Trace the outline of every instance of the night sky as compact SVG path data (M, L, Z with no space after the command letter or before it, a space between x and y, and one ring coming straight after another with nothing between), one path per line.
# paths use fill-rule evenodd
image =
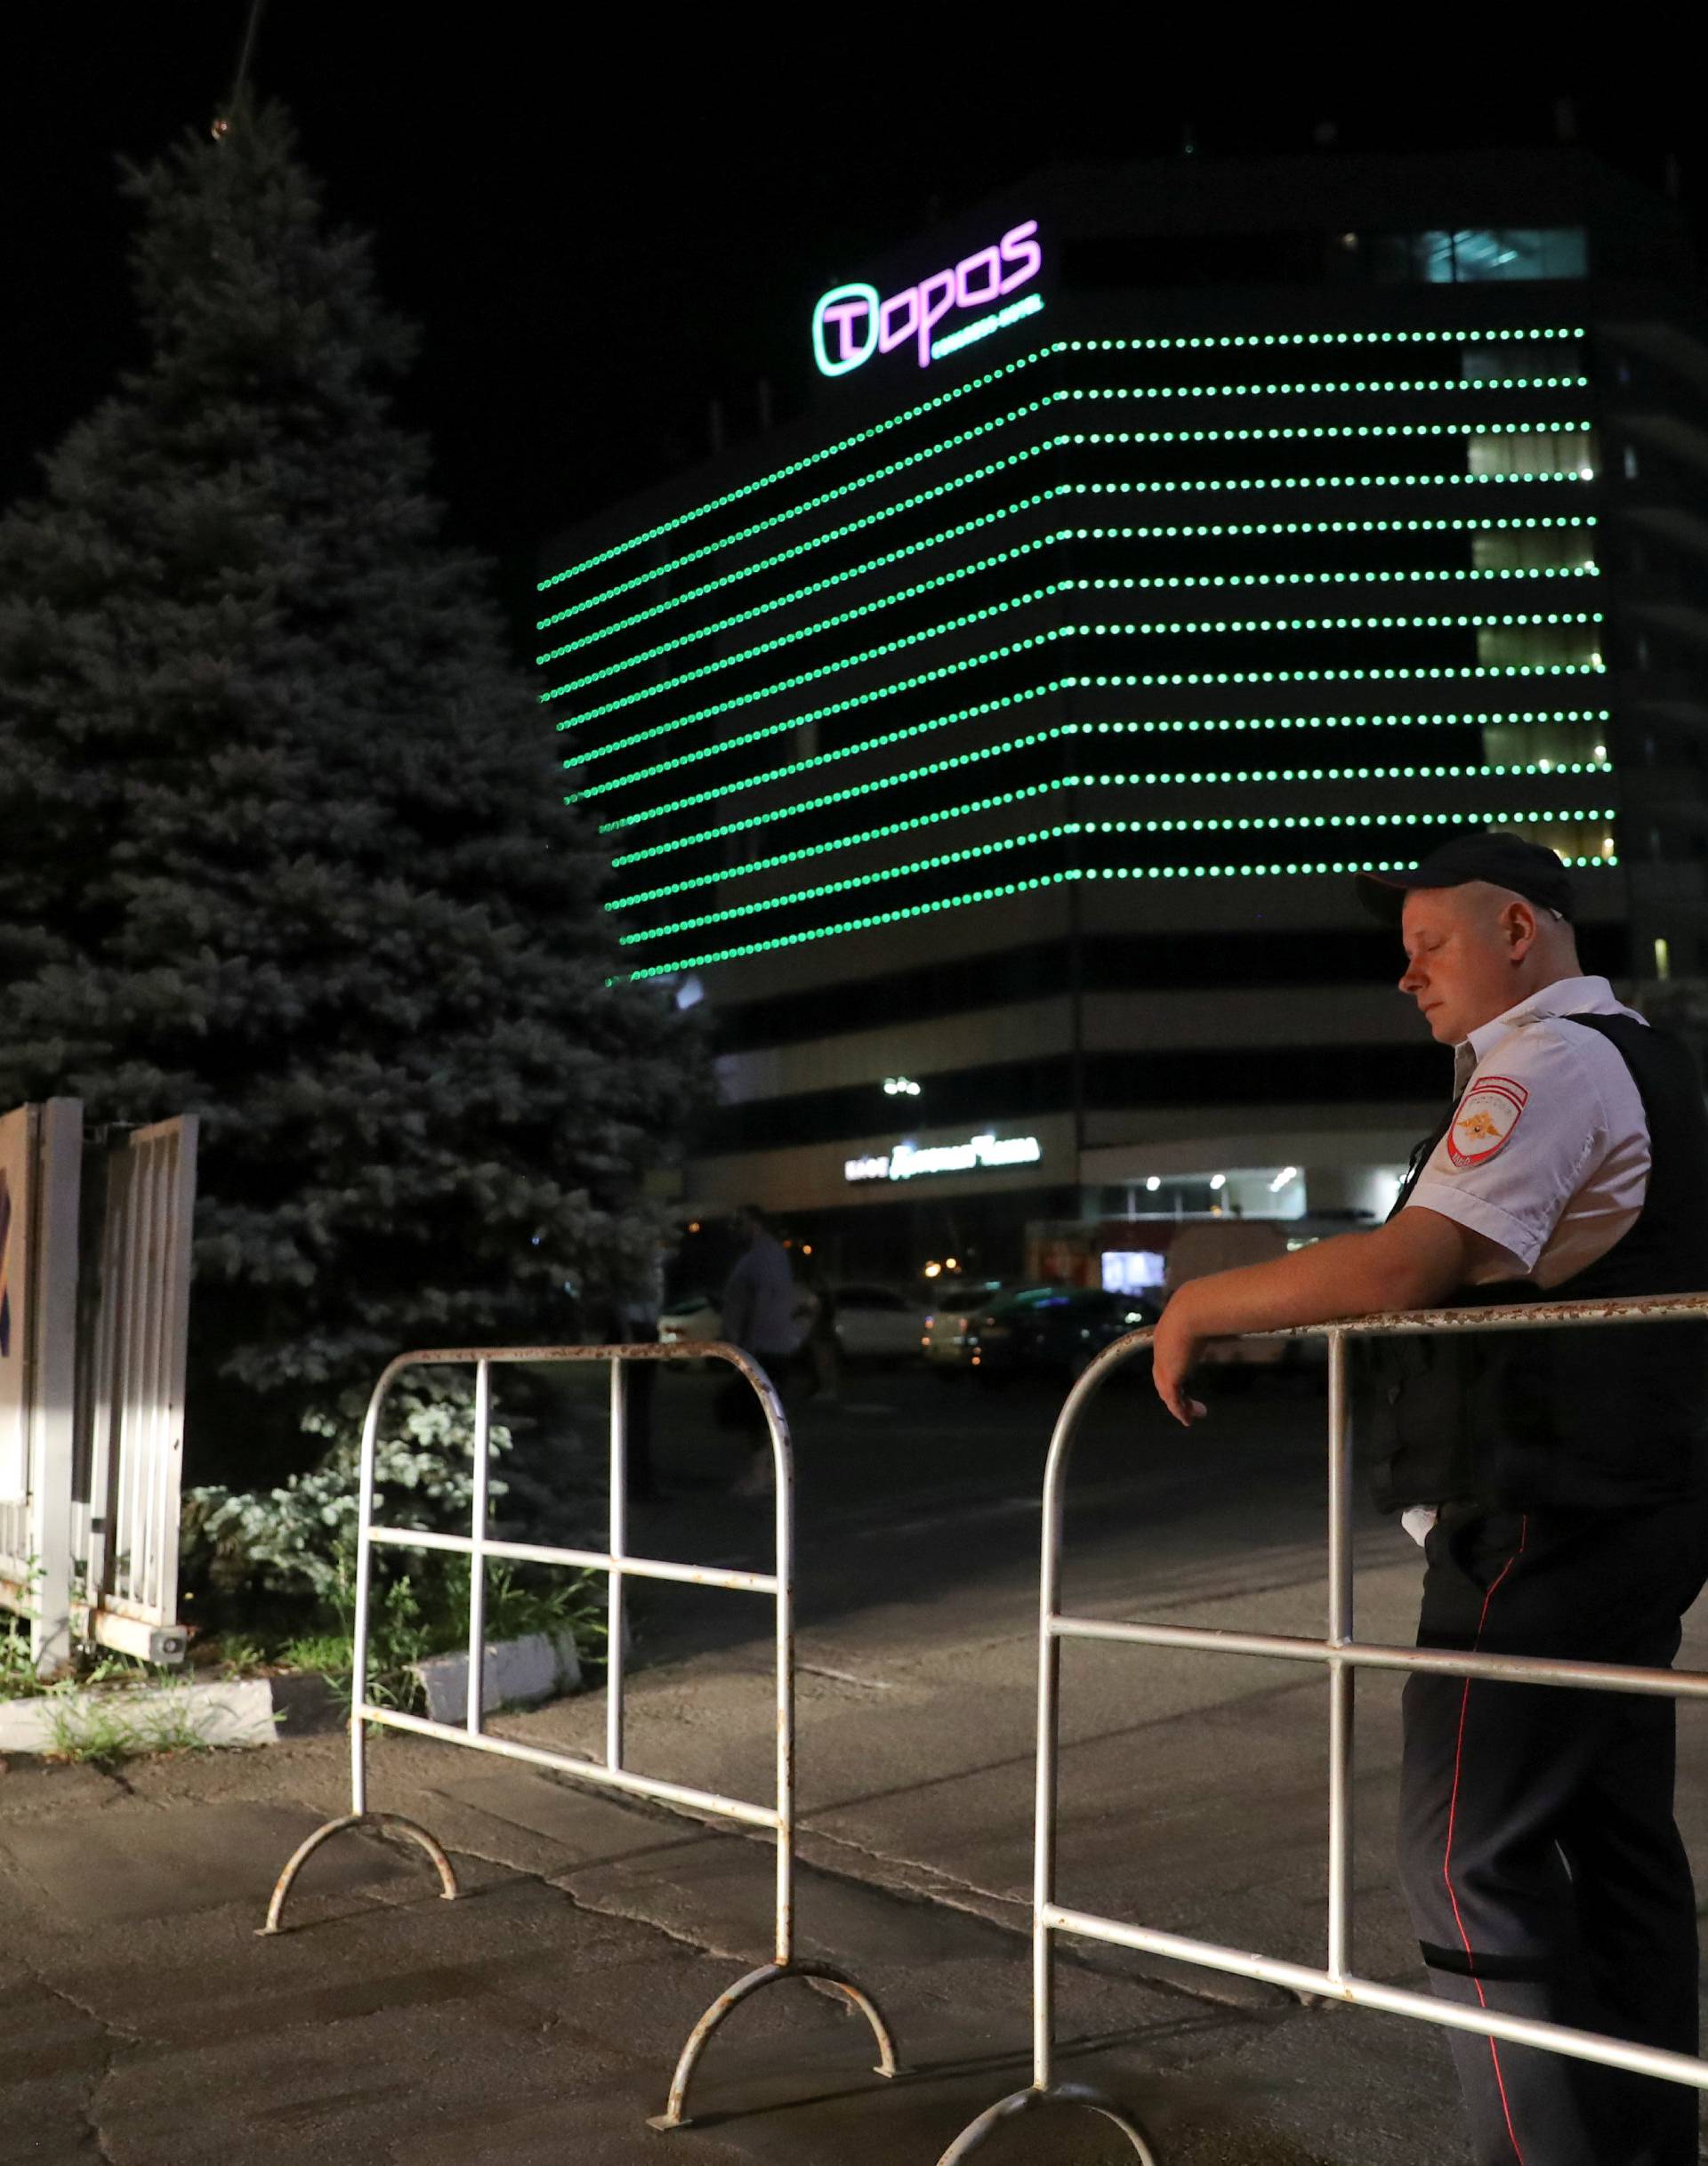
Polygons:
M432 12L274 0L262 18L252 80L288 104L334 215L375 234L382 291L425 330L423 357L399 407L433 439L449 534L497 559L502 595L523 648L536 548L553 530L704 454L714 396L733 441L756 428L759 379L769 378L779 418L799 409L808 384L806 326L814 296L929 222L1057 157L1175 156L1188 127L1199 155L1272 149L1310 152L1325 121L1346 149L1552 142L1558 96L1571 95L1579 141L1652 185L1675 150L1693 213L1708 195L1692 89L1590 91L1567 77L1514 93L1514 67L1490 55L1486 90L1470 86L1476 59L1462 41L1440 51L1453 80L1349 88L1229 87L1206 70L996 54L983 61L946 44L891 57L874 19L860 52L809 47L768 16L684 52L671 12L636 13L633 36L576 9L552 32L537 8L500 4ZM0 239L8 365L0 402L0 503L33 487L36 461L137 356L123 260L128 213L114 189L115 153L147 158L186 126L204 131L232 78L248 0L157 0L117 8L9 10L0 34L0 102L9 184Z

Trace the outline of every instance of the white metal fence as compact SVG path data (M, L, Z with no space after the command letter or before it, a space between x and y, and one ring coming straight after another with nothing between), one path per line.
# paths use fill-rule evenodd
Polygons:
M184 1647L177 1605L186 1362L197 1130L195 1115L186 1115L130 1133L109 1155L96 1307L73 1488L72 1542L89 1637L156 1660L176 1658Z
M197 1123L189 1115L119 1137L98 1155L85 1153L81 1105L59 1099L6 1116L0 1131L20 1144L7 1158L17 1180L7 1291L18 1318L24 1449L15 1493L0 1503L0 1604L28 1616L36 1662L44 1671L64 1661L79 1638L157 1662L181 1659L186 1638L176 1611L184 1394ZM85 1156L105 1180L85 1211Z
M437 1839L414 1821L368 1808L365 1751L367 1725L383 1726L552 1770L573 1780L771 1832L777 1844L773 1960L744 1976L713 2002L693 2029L677 2062L665 2110L649 2124L663 2130L687 2125L686 2096L697 2060L714 2029L737 2004L768 1985L795 1977L829 1985L866 2017L879 2049L878 2074L894 2075L897 2065L889 2029L874 2001L842 1971L821 1962L800 1963L794 1955L794 1491L792 1450L783 1407L765 1372L743 1350L724 1343L431 1350L401 1355L383 1371L370 1401L363 1434L359 1483L351 1719L351 1809L311 1833L284 1866L275 1887L262 1934L278 1933L296 1875L328 1839L350 1828L401 1836L424 1848L439 1872L444 1899L458 1894L454 1869ZM673 1582L769 1597L774 1614L777 1746L774 1801L765 1805L703 1791L634 1771L624 1753L624 1591L629 1578ZM697 1361L705 1357L728 1362L753 1385L767 1425L775 1473L775 1559L772 1572L758 1573L636 1557L627 1549L627 1369L631 1364ZM482 1693L486 1647L484 1566L487 1560L510 1560L603 1572L609 1588L605 1754L601 1763L492 1735L486 1730ZM493 1539L487 1533L491 1374L493 1365L591 1363L609 1365L609 1530L605 1552ZM379 1704L369 1695L369 1616L373 1550L376 1546L466 1556L471 1565L466 1717L462 1727ZM467 1536L376 1524L374 1518L378 1418L395 1378L414 1366L474 1365L475 1381L471 1529Z
M1141 2166L1158 2166L1147 2134L1115 2099L1093 2088L1054 2078L1053 1937L1067 1933L1386 2012L1708 2090L1708 2061L1536 2019L1502 2014L1358 1977L1354 1968L1351 1904L1353 1684L1358 1668L1421 1671L1650 1695L1708 1699L1708 1673L1367 1643L1356 1639L1351 1541L1351 1428L1346 1371L1347 1344L1356 1338L1708 1320L1708 1294L1394 1315L1263 1336L1327 1340L1329 1629L1323 1639L1072 1616L1060 1612L1063 1496L1069 1460L1087 1403L1116 1368L1150 1343L1149 1331L1133 1333L1106 1349L1071 1390L1055 1426L1044 1478L1041 1561L1033 1917L1034 2081L978 2115L942 2155L938 2166L956 2166L1006 2120L1050 2102L1081 2105L1123 2130ZM1056 1901L1059 1647L1072 1639L1270 1657L1322 1664L1329 1687L1327 1957L1321 1969L1065 1907Z

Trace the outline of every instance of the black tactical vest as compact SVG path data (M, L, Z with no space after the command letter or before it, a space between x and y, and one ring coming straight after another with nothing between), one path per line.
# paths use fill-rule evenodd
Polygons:
M1708 1325L1688 1323L1538 1328L1519 1333L1457 1333L1354 1342L1358 1432L1377 1503L1385 1510L1466 1500L1496 1510L1636 1508L1699 1497L1708 1489ZM1554 1019L1599 1032L1624 1059L1645 1105L1652 1162L1640 1215L1608 1252L1546 1292L1527 1283L1462 1287L1445 1306L1469 1307L1708 1291L1708 1115L1694 1061L1681 1041L1623 1015L1580 1014ZM1452 1112L1415 1158L1394 1210L1403 1208Z

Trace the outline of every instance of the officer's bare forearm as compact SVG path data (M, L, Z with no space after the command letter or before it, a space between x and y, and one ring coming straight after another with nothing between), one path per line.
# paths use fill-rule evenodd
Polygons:
M1182 1308L1175 1322L1202 1339L1325 1322L1345 1317L1426 1306L1445 1298L1464 1276L1468 1238L1463 1230L1437 1213L1414 1209L1373 1232L1341 1235L1269 1261L1191 1281L1174 1296L1169 1308Z

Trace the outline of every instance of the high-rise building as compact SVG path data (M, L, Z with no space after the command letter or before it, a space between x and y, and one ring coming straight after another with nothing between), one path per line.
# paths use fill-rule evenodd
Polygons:
M1708 731L1708 344L1693 257L1677 211L1579 152L1445 158L1341 157L1052 170L831 288L800 332L818 385L811 412L560 538L540 586L542 702L562 743L568 793L597 809L612 852L626 967L712 1012L723 1102L692 1168L696 1203L773 1204L863 1268L907 1268L957 1247L1011 1268L1027 1222L1231 1209L1326 1220L1378 1212L1448 1080L1446 1059L1394 989L1398 948L1357 908L1352 870L1409 863L1465 825L1507 828L1551 845L1576 869L1586 964L1623 979L1708 967L1702 748Z

